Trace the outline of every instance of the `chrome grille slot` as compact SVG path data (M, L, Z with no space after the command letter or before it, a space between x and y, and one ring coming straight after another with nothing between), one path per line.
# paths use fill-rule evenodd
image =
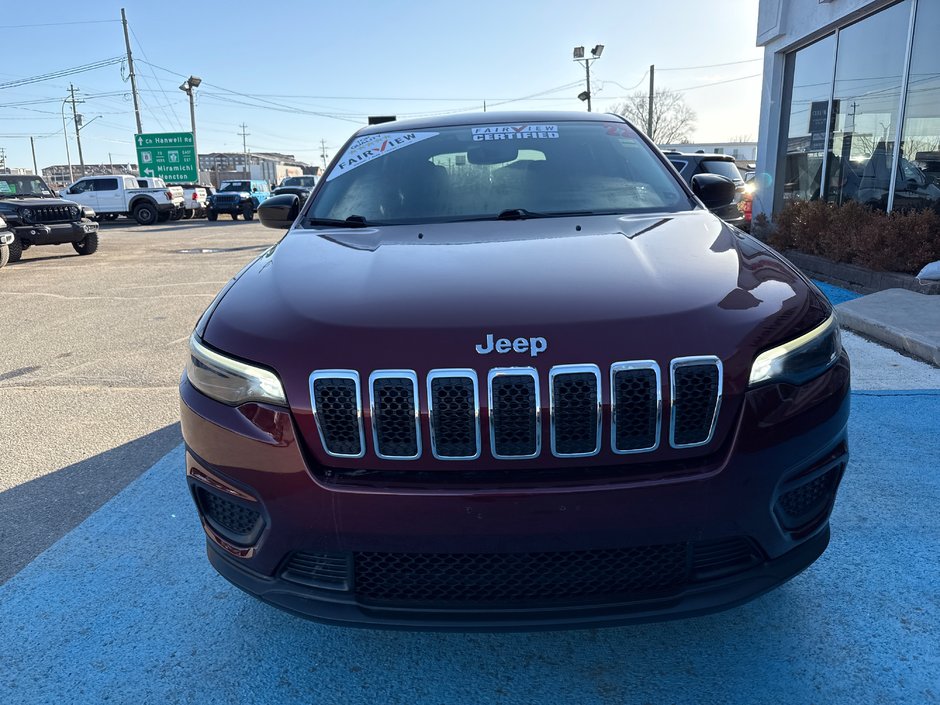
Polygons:
M431 370L427 380L428 409L431 432L431 444L433 457L444 460L470 460L480 456L479 400L477 374L472 370L462 369Z
M359 458L364 456L365 450L362 416L361 398L358 373L353 370L319 370L310 375L310 393L313 413L325 452L335 457Z
M620 454L650 452L659 447L661 420L661 399L660 368L654 360L615 362L611 367L611 445L613 452Z
M578 457L595 455L600 451L601 395L599 368L595 365L564 365L552 368L549 375L549 384L551 419L551 447L553 455L560 457Z
M722 396L722 365L720 360L713 356L697 356L673 359L670 366L671 425L670 434L670 444L675 448L693 447L707 444L713 435Z
M490 442L492 455L496 458L505 459L533 458L538 456L541 450L540 407L538 375L535 368L495 368L490 371L488 377Z
M416 374L409 370L382 370L371 373L369 381L373 438L376 455L384 459L417 459L421 454Z

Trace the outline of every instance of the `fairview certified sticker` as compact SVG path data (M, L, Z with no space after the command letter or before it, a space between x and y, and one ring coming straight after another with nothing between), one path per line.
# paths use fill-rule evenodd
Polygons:
M542 124L524 124L522 125L496 125L472 128L472 137L474 141L533 139L558 139L558 125Z
M337 162L327 179L329 181L373 160L381 157L403 148L417 143L425 139L436 136L438 132L398 132L363 136L355 140Z

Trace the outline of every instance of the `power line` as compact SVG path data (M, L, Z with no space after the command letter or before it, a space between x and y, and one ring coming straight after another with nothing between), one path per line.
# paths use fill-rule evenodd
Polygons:
M170 107L170 110L181 132L185 130L181 120L176 112L175 107L170 103L169 98L153 71L151 66L151 74L163 94L165 99ZM144 58L141 62L150 67L147 54L143 47L132 26L129 23L128 26ZM172 123L169 112L161 105L162 112L167 117L168 125ZM149 81L145 74L141 75L149 86Z
M657 67L657 71L679 71L703 69L751 63L759 61L763 61L763 58L757 58L753 59L743 60L707 65L703 65L682 67L662 68Z
M4 25L4 29L24 28L47 27L56 26L79 25L114 23L118 22L118 20L88 20L84 21L77 21L48 23L27 24L13 25Z
M81 73L117 64L123 61L123 57L111 57L113 58L101 60L87 64L59 70L45 74L15 80L3 83L0 83L0 90L4 89L13 88Z
M679 89L672 89L678 92L693 90L718 85L749 79L762 76L763 75L759 73L746 76L712 82Z

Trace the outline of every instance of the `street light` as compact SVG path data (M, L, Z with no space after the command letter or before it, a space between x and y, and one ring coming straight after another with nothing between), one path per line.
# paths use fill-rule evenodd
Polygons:
M199 182L199 159L196 136L196 129L194 103L193 89L198 87L202 81L201 77L191 76L178 87L188 95L190 108L191 122L191 128L193 136L193 148L196 165L197 179Z
M592 111L591 99L590 72L590 65L595 61L601 57L605 45L599 44L591 49L591 57L586 57L584 46L573 47L573 60L583 64L586 72L586 90L578 95L579 99L587 102L587 111Z

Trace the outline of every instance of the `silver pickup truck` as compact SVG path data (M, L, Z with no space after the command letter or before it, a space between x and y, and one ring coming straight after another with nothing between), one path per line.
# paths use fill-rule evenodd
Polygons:
M132 217L140 224L147 225L181 217L183 210L183 190L178 187L169 187L160 179L142 179L129 175L107 175L105 176L89 176L78 180L61 192L62 196L81 205L93 209L99 219L115 219L121 215Z

